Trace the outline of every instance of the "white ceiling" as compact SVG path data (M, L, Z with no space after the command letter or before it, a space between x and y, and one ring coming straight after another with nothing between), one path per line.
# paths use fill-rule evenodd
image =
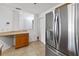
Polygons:
M35 14L39 14L46 11L47 10L56 6L60 4L61 3L38 3L35 5L32 3L5 3L5 5L6 5L13 8L20 8L24 11Z

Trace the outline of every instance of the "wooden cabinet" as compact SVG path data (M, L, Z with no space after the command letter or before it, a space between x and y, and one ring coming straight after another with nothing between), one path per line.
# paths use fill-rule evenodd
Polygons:
M27 34L17 34L16 37L16 44L15 48L18 48L26 46L29 44L29 33L25 33Z

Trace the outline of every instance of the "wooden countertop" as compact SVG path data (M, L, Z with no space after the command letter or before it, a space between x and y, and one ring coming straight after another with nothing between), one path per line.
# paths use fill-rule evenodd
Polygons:
M29 30L19 30L21 31L16 31L4 32L0 32L0 36L4 36L13 35L20 34L29 33Z

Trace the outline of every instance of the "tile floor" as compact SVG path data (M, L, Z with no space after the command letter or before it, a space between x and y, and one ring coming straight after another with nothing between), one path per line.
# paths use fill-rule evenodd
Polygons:
M29 45L29 46L17 49L16 49L13 47L7 50L2 53L2 56L45 56L45 48L44 44L39 41L34 41L36 42L31 42Z

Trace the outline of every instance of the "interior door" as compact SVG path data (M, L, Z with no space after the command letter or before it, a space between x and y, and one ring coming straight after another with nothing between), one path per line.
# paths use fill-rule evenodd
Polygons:
M51 46L55 48L56 48L56 40L54 38L54 13L52 12L50 12L46 14L46 43Z

